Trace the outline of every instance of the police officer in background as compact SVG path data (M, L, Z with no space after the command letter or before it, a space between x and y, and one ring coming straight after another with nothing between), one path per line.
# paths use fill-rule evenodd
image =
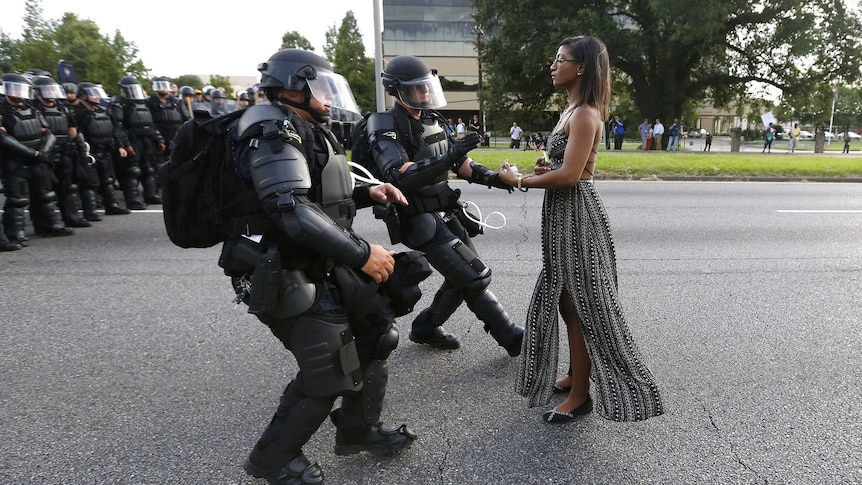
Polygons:
M424 252L428 260L445 278L430 307L422 311L413 322L410 340L440 349L456 349L461 345L455 336L446 332L441 326L464 300L470 309L485 324L484 329L513 357L519 355L524 328L513 324L495 296L487 288L491 279L491 271L479 258L470 237L482 231L466 218L458 201L461 191L452 189L447 182L449 170L465 180L511 191L511 187L500 181L498 174L466 156L480 142L480 135L474 132L457 141L445 132L446 120L435 110L447 104L436 71L432 70L419 58L412 56L398 56L390 61L382 75L385 89L395 100L395 105L386 112L370 115L366 128L371 156L382 180L393 184L405 194L410 205L398 208L403 242L410 248Z
M145 103L151 114L156 128L161 135L164 143L168 149L161 152L157 157L156 168L169 156L170 144L174 137L178 128L183 124L185 120L181 108L181 104L180 100L171 95L171 82L165 78L161 77L154 80L152 84L153 93L148 96Z
M31 105L34 95L33 84L21 74L7 73L2 76L5 96L0 103L0 146L2 162L2 180L6 198L3 217L4 229L9 240L22 246L28 246L28 240L25 235L25 223L24 208L29 206L31 219L36 234L44 237L73 235L74 231L63 224L56 212L56 194L52 189L52 174L49 164L56 138L47 127L44 117Z
M116 179L114 164L114 155L124 160L128 155L125 148L125 139L119 126L112 118L102 102L107 96L102 87L88 82L83 82L78 85L77 95L79 102L75 109L76 121L79 132L88 143L90 155L94 158L94 164L87 166L88 186L95 186L101 196L106 215L122 215L129 214L129 209L119 206L114 195L114 183ZM82 198L96 198L92 190L85 190L82 194Z
M55 185L62 220L68 227L91 227L90 221L81 216L82 200L78 178L78 172L84 156L83 140L78 138L77 123L74 115L64 103L66 96L64 89L52 78L38 75L33 81L37 99L33 104L41 113L45 119L49 129L57 139L51 158L51 165L57 181ZM95 200L88 200L87 214L93 215L96 211Z
M187 121L193 118L193 105L195 101L195 90L191 86L185 85L179 89L180 101L180 111L183 117L183 121Z
M210 107L210 113L213 117L220 116L227 114L229 110L226 104L227 99L225 94L222 90L218 89L214 89L210 91L211 102Z
M141 210L146 208L146 204L161 204L161 199L157 192L156 172L158 165L158 153L166 150L165 140L156 128L152 114L145 103L145 95L141 84L134 76L125 76L119 80L121 95L111 106L110 111L112 118L118 122L129 144L125 147L129 155L124 161L122 173L118 173L120 183L125 195L127 207L133 210ZM143 201L141 201L138 189L138 181L143 186Z
M407 307L419 300L418 283L431 272L421 255L411 251L412 263L424 263L425 270L419 278L395 281L403 262L382 246L368 243L351 229L356 208L384 202L405 203L402 193L390 185L354 186L343 151L326 125L334 115L360 117L347 81L333 71L329 62L314 53L298 49L279 50L257 68L262 76L260 85L271 103L242 109L227 134L235 140L228 152L244 198L229 217L241 231L224 243L220 264L231 277L238 296L296 358L299 372L283 391L277 410L248 457L244 468L250 475L267 478L271 483L320 483L323 479L321 468L303 455L302 448L329 414L337 429L334 452L343 456L364 451L387 454L408 448L417 436L404 425L396 426L379 422L388 377L387 358L398 344L398 333L393 325L394 317L411 309L394 310L398 292L407 287L415 290ZM173 158L193 155L183 140L191 123L185 124L176 138ZM341 407L330 413L338 396L342 396Z

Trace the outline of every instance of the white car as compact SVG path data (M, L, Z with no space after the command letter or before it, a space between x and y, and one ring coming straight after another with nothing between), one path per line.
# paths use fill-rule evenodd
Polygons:
M814 134L808 131L802 130L801 130L799 134L799 138L802 139L812 139L814 138Z
M862 139L862 135L860 135L854 132L850 131L848 134L851 140L857 140ZM843 132L835 136L839 139L842 140L844 139L844 134Z

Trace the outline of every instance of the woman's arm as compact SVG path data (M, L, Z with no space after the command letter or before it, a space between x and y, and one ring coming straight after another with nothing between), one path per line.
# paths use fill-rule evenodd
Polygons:
M521 181L521 188L535 188L554 189L574 186L580 178L600 135L603 124L598 112L594 107L584 105L575 109L565 128L568 138L564 154L563 164L559 169L549 171L543 174L525 177ZM516 187L518 182L518 175L509 170L503 171L501 168L501 179ZM505 163L503 168L507 168Z

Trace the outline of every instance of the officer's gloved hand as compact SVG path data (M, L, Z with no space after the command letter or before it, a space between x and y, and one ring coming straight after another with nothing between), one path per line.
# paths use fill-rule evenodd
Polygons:
M474 132L467 135L463 138L455 141L450 150L453 159L457 158L461 158L467 154L470 151L478 146L481 141L481 137L477 133Z

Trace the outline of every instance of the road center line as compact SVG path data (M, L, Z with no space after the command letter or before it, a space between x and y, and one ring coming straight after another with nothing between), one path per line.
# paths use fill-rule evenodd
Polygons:
M776 210L776 212L783 213L862 213L862 210Z

